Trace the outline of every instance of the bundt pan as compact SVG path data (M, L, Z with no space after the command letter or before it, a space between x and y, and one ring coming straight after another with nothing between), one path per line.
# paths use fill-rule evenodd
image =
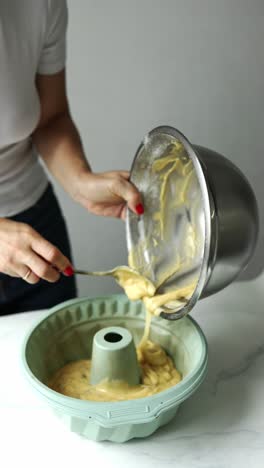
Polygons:
M46 383L53 373L70 361L91 358L94 336L99 330L109 327L124 327L131 333L136 347L142 336L145 323L145 310L141 302L130 302L124 294L95 298L75 299L60 304L52 308L49 313L34 326L25 338L22 351L22 366L29 383L55 413L61 417L72 431L94 441L109 440L115 442L124 442L130 439L146 437L168 422L175 416L180 404L190 396L199 386L203 380L207 369L207 342L199 326L191 317L187 316L178 321L169 321L156 316L151 319L150 339L160 344L172 358L182 377L181 382L168 389L149 397L113 402L101 402L87 401L65 396L49 388Z

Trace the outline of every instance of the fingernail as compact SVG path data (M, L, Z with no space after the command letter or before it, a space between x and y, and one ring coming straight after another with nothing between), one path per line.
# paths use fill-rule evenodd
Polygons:
M74 273L74 271L71 266L69 266L62 272L67 276L72 276Z
M137 214L140 215L144 213L144 209L143 204L141 204L141 203L137 205L136 208Z

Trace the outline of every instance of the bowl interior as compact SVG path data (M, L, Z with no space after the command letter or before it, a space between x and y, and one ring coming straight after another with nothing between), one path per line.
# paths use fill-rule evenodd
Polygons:
M107 297L80 300L76 299L60 305L52 309L51 313L35 326L26 339L25 350L25 361L30 370L36 378L45 384L54 372L72 360L91 358L93 338L96 332L102 328L110 326L119 326L129 329L133 336L136 346L139 342L143 333L145 321L145 310L141 302L131 302L123 295L115 295ZM177 368L185 379L198 368L204 357L206 349L206 342L200 329L190 317L187 316L178 321L169 321L159 317L152 317L150 339L160 344L172 358Z
M207 276L207 263L209 252L209 246L211 223L211 218L208 191L202 167L198 158L191 145L183 134L173 127L161 126L150 131L146 136L137 151L131 170L131 180L143 196L145 208L144 217L139 217L130 210L127 211L126 230L130 266L134 268L152 281L160 293L171 292L176 290L181 291L181 300L174 300L165 306L174 311L174 317L180 318L185 315L194 307L204 286Z

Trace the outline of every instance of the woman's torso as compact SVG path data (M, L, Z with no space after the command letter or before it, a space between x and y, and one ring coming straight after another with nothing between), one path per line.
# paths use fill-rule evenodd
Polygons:
M35 83L35 79L46 26L47 9L47 2L42 0L0 0L0 217L10 216L20 212L33 205L41 195L47 186L47 178L32 144L30 137L38 122L40 114L40 105Z

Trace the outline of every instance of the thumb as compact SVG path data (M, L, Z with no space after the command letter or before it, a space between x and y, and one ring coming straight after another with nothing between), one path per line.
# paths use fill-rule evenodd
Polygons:
M121 178L120 183L116 185L116 193L127 202L128 207L135 213L138 215L142 215L144 213L144 209L142 197L140 193L137 189L132 183L127 180Z

